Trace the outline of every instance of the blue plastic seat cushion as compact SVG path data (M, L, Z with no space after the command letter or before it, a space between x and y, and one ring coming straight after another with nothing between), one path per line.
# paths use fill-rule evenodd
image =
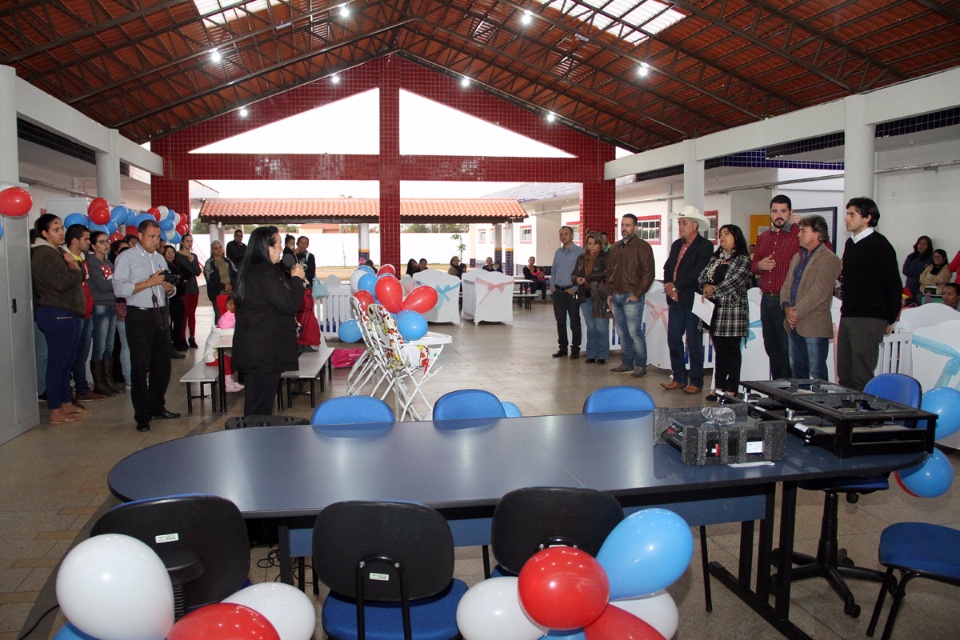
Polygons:
M879 561L886 566L900 567L960 580L960 530L939 525L924 523L905 522L889 526L882 533L879 546Z

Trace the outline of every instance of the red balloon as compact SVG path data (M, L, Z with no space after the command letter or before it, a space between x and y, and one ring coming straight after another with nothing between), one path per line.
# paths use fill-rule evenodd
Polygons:
M108 208L108 216L109 214L109 204L107 200L101 197L93 199L88 206L88 215L93 219L93 212L98 209L104 208ZM104 224L99 222L96 224Z
M158 208L154 207L149 208L146 212L151 215L155 218L155 220L159 222L161 217L161 214Z
M361 289L353 294L355 298L359 301L361 310L366 313L368 305L375 303L374 296L367 291Z
M19 187L11 187L0 191L0 214L11 217L20 217L28 214L32 206L32 198L27 190Z
M176 227L177 234L178 233L182 236L187 234L188 232L188 228L186 224L181 224Z
M390 312L395 314L400 311L403 298L403 292L401 284L395 277L388 276L379 278L375 286L376 297L380 304Z
M89 216L92 222L100 225L104 225L110 222L111 217L109 208L105 207L101 207L89 211Z
M246 606L236 604L218 603L205 606L190 613L175 624L167 636L167 640L279 640L279 636L275 629L265 616Z
M587 640L664 640L663 635L655 628L640 618L614 605L609 605L596 620L583 629Z
M118 231L110 235L109 238L111 242L123 240L124 236L124 234Z
M423 314L427 313L434 308L438 300L438 295L435 289L430 286L424 285L417 287L411 291L403 301L401 306L401 310L411 310Z
M551 547L541 551L528 560L521 570L518 581L519 599L528 616L538 624L556 630L567 630L585 627L595 621L604 611L607 606L610 591L608 578L602 566L589 554L573 547Z
M396 270L394 266L390 264L383 264L377 271L377 276L384 274L390 274L396 276Z

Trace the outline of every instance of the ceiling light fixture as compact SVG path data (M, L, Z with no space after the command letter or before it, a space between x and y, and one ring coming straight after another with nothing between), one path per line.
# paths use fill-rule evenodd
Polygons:
M641 62L640 67L638 67L637 72L640 77L646 77L649 73L649 66L646 62Z
M547 121L551 123L555 121L557 116L553 113L552 112L548 112L547 117Z
M531 24L533 17L532 13L528 10L524 10L524 14L521 18L521 22L523 25L527 25Z
M331 82L334 84L339 84L340 82L340 76L337 74L333 74L331 77Z
M465 88L469 86L471 82L470 78L465 76L463 78L462 76L460 83L463 88Z
M222 61L222 56L217 49L210 50L210 60L215 63Z
M339 12L341 17L344 18L348 17L350 14L350 10L348 4L344 4L340 6L340 12Z
M247 108L246 107L242 107L239 109L239 113L240 117L245 118L247 117L249 113Z

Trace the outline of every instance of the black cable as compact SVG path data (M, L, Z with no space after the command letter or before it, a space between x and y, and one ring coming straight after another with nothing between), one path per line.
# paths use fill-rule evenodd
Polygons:
M38 626L41 621L49 614L56 609L59 608L59 604L54 604L39 616L32 626L21 635L17 640L23 640L29 636Z

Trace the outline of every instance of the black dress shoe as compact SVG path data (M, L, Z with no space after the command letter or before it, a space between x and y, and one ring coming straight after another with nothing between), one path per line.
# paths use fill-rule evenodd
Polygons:
M189 348L198 348L198 346L194 338L191 337L188 341L188 344Z
M163 411L152 416L152 418L157 420L168 419L173 419L180 418L181 414L177 413L164 409Z
M705 401L712 402L716 402L720 399L717 395L713 394L710 394L705 397Z
M596 362L597 360L594 358L587 358L585 361L586 364L591 364Z
M143 432L150 431L151 428L149 423L137 423L136 428L137 432Z
M557 358L564 357L568 354L566 350L560 350L552 354L552 357Z
M596 362L597 364L602 365L606 364L606 360L604 359L597 359Z
M579 359L580 355L580 351L576 350L571 352L569 358L573 360Z

